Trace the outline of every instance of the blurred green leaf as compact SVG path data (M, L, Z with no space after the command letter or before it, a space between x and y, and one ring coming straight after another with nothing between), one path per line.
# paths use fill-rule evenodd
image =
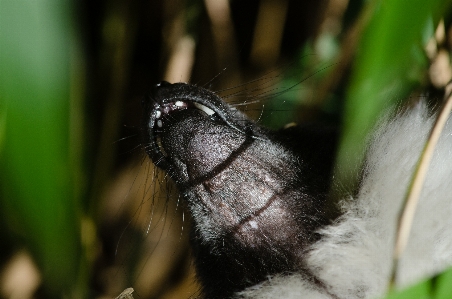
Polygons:
M6 128L6 113L7 115L6 105L2 99L1 97L0 100L0 157L3 147L4 140Z
M69 294L76 280L80 262L79 209L73 194L73 174L70 166L69 147L69 57L71 39L70 16L70 1L10 1L1 1L0 16L0 63L2 71L0 73L0 97L4 102L0 107L6 108L7 114L1 112L0 131L4 131L4 143L0 158L1 215L8 224L8 230L15 236L19 246L26 246L35 258L43 275L44 288L48 296L57 297Z
M423 54L423 47L428 37L433 36L433 31L442 14L448 12L451 0L435 0L429 1L419 0L405 1L370 1L368 9L374 9L373 16L365 31L359 46L345 105L343 128L343 133L336 166L336 178L340 185L352 187L355 182L364 153L365 139L367 134L385 108L404 99L413 88L421 84L426 74L427 60Z
M433 290L434 296L435 299L448 299L452 298L452 267L437 277L436 280L435 289Z
M334 71L334 62L340 51L337 38L327 33L319 36L315 42L308 41L301 50L297 61L287 69L284 70L282 79L276 87L270 85L270 90L272 94L272 100L265 103L264 110L262 114L262 123L271 128L276 130L282 128L290 122L301 123L312 121L311 119L306 119L307 115L318 117L319 111L326 112L331 108L331 104L337 105L337 101L326 101L326 103L318 102L318 89L321 84L330 73ZM305 113L305 118L301 117L300 110ZM338 110L335 106L332 110ZM331 97L335 95L328 94Z
M439 275L429 279L424 280L416 284L404 289L392 292L385 297L385 299L447 299L452 298L452 268L445 271Z
M431 294L431 284L429 280L427 280L419 283L415 285L402 290L391 293L386 297L384 298L389 299L427 299L432 298L430 294Z

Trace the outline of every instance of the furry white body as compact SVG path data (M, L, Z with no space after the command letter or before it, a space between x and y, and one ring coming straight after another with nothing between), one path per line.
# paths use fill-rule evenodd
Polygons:
M426 106L419 106L379 126L370 142L364 172L364 177L357 197L344 199L340 207L344 214L333 224L321 230L322 237L320 241L314 243L306 257L307 268L326 286L326 291L315 283L308 280L301 274L269 277L267 281L236 294L239 298L373 298L383 295L387 289L390 276L397 221L404 197L415 167L432 125L434 119L428 116ZM431 162L416 213L407 248L402 256L398 270L397 287L403 287L437 273L452 265L452 122L449 121L440 139Z

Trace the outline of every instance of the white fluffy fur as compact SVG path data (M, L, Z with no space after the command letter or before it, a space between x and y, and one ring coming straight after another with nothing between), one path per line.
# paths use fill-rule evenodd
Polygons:
M371 140L365 167L365 175L357 198L343 200L342 207L344 214L336 223L322 230L323 238L313 246L307 260L308 268L327 286L328 292L320 289L315 284L305 280L301 274L296 274L286 277L273 277L260 285L249 288L237 296L245 298L330 298L332 293L338 298L373 298L383 295L387 289L391 267L397 218L408 184L433 122L432 118L428 117L425 106L420 105L414 109L380 125ZM449 121L437 146L420 199L410 237L408 246L401 260L397 282L400 287L408 285L439 272L452 264L452 165L452 122Z

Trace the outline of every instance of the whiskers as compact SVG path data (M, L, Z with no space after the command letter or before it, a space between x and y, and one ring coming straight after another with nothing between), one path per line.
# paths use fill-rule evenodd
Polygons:
M106 245L111 244L110 264L106 269L114 270L109 280L118 282L116 284L134 288L137 295L144 294L157 294L165 286L159 285L155 273L162 273L171 276L181 258L188 255L187 217L183 214L181 209L182 201L173 183L166 173L155 167L143 151L140 159L123 172L115 179L109 192L104 198L101 208L103 222L100 233ZM98 277L105 277L104 273Z
M287 122L293 121L294 113L296 107L305 106L315 107L316 110L321 109L322 102L318 102L314 90L316 90L321 80L336 63L328 63L323 66L317 66L314 71L308 69L303 72L298 71L303 68L301 68L294 63L278 67L264 74L256 79L228 88L213 91L232 107L239 109L257 122L262 122L266 125L274 128L278 128L285 123L282 119L287 118ZM216 80L225 73L225 69L207 83L210 85Z

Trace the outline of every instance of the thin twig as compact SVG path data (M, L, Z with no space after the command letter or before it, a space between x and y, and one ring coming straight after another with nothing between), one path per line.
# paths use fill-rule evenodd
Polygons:
M133 299L133 295L131 294L135 291L134 290L133 288L126 288L120 295L115 298L116 299Z
M400 258L406 247L411 229L416 209L425 179L433 154L434 150L452 109L452 82L446 86L444 104L438 115L429 137L417 165L416 170L412 179L410 187L404 201L403 207L400 214L394 250L393 259L391 278L389 288L393 289L395 285Z

